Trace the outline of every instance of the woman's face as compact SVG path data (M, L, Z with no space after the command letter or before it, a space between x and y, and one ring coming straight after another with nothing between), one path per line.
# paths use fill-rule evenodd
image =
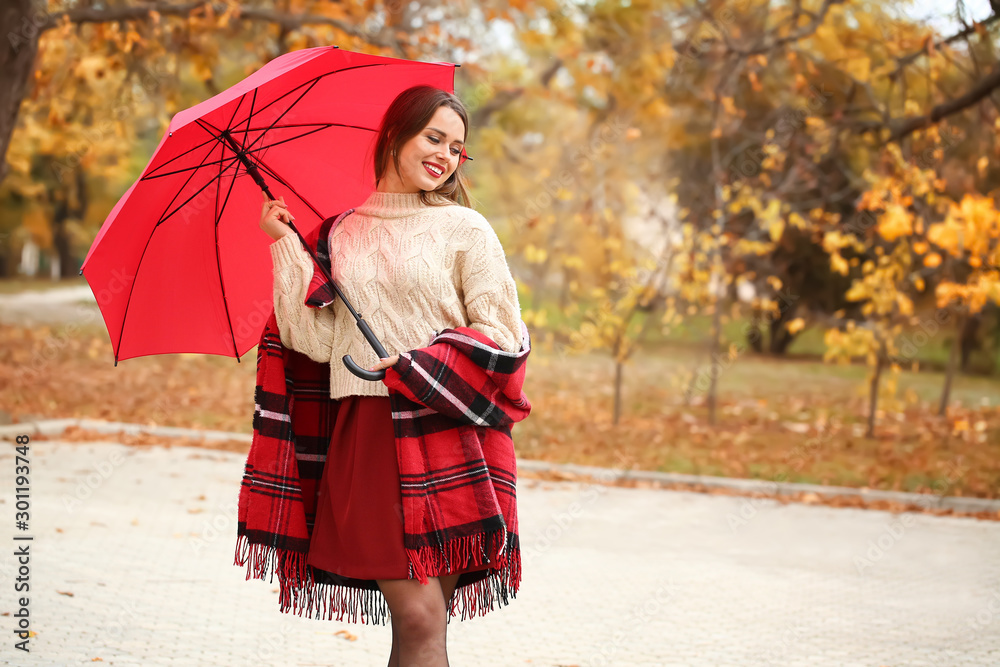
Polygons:
M391 163L387 175L387 185L394 191L416 193L422 190L429 191L437 189L452 175L457 168L464 145L463 141L465 127L460 116L453 110L442 105L436 111L427 126L403 145L400 154L400 167L401 183L396 176Z

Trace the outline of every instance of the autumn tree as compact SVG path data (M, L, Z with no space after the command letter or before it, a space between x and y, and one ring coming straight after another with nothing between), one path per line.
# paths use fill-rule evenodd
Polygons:
M943 277L936 287L937 305L942 308L953 308L957 317L956 332L961 330L961 325L967 318L980 312L987 303L1000 304L1000 215L992 198L969 192L959 202L949 201L946 219L929 226L927 239L954 261L956 268ZM958 365L960 338L956 335L951 346L944 387L939 404L939 414L944 415L947 408L954 374ZM942 262L937 251L926 254L925 263L938 265Z
M433 6L389 5L376 9L373 2L332 3L292 0L252 5L235 2L153 2L140 5L119 1L99 4L51 0L42 11L23 1L6 5L0 18L10 29L3 51L12 85L0 92L0 157L7 156L0 180L12 164L16 173L3 184L9 203L20 215L3 220L4 226L15 226L42 211L51 226L41 238L50 240L62 266L62 276L76 274L71 248L88 242L104 209L88 210L88 202L121 192L139 167L131 158L138 142L152 146L173 113L216 93L246 76L271 58L289 50L329 44L414 58L426 53L472 48L475 33L442 40L440 26L468 7L459 3L433 14ZM12 138L16 145L8 151L9 132L16 124L19 130ZM18 88L17 81L31 79L33 85Z

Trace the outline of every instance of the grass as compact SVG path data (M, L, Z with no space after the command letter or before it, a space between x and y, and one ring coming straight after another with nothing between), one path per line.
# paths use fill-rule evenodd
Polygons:
M867 418L866 369L863 365L836 366L808 360L789 361L746 354L738 358L719 378L718 424L709 424L704 394L697 393L686 403L680 373L692 370L705 356L692 358L690 346L680 345L640 353L624 372L624 415L619 425L611 424L613 365L608 357L599 355L540 357L530 372L528 396L536 398L534 413L545 417L518 425L520 456L557 461L616 466L619 456L626 456L637 468L697 474L745 477L911 491L931 491L949 486L952 494L996 497L1000 488L1000 382L989 378L959 376L954 383L948 416L935 415L944 374L929 371L900 373L898 405L883 404L874 440L863 438Z
M643 343L644 350L667 349L685 346L703 349L711 333L711 315L705 314L686 315L679 324L672 326L666 333L656 322L650 326ZM913 359L921 366L943 371L946 366L954 333L952 329L943 327L922 345L917 346ZM826 349L824 339L825 329L819 326L807 326L791 343L784 358L821 360ZM566 314L552 301L545 301L537 306L537 310L544 311L547 330L564 330L574 329L581 321L580 313ZM745 333L750 320L743 318L726 318L722 325L723 345L735 344L741 349L747 349L748 345ZM924 341L924 330L917 324L905 328L898 343ZM636 315L634 326L637 332L644 323L646 314ZM989 360L994 368L1000 368L1000 350ZM520 297L523 309L533 303L528 295L522 293ZM917 313L921 321L934 320L931 315ZM581 303L581 308L589 307L594 304ZM987 353L982 352L975 356L981 356L986 360Z
M624 369L622 422L612 424L614 365L605 354L562 355L541 332L535 334L525 385L533 414L513 428L519 457L600 466L924 492L946 489L948 494L1000 498L1000 382L986 377L956 377L948 415L938 418L935 407L944 378L939 371L902 372L899 383L898 404L883 403L874 439L863 437L867 406L864 390L867 370L863 365L835 366L808 359L786 360L743 353L719 377L718 423L710 424L704 393L696 392L686 401L684 374L694 372L706 357L688 344L663 345L652 351L640 351ZM116 368L106 332L98 328L79 330L64 341L58 327L30 329L0 324L0 407L6 420L22 421L34 418L87 417L121 421L251 432L256 352L251 350L238 365L234 359L209 355L159 355L125 360Z

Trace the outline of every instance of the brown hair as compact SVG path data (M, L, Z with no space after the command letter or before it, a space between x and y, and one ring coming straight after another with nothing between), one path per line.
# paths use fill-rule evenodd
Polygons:
M468 136L468 115L464 105L458 97L444 90L428 85L417 85L403 91L392 102L385 113L378 131L374 160L376 186L386 174L390 158L397 173L400 169L399 154L404 144L425 128L439 107L446 106L456 112L461 118L465 127L464 142ZM421 201L426 205L438 205L431 193L437 193L458 204L468 207L471 200L467 188L468 184L462 169L462 162L460 158L458 167L444 183L433 191L420 191Z

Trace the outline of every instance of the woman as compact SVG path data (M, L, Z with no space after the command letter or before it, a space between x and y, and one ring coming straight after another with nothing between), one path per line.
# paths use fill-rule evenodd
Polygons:
M309 554L309 565L346 577L376 580L389 608L392 627L391 667L448 665L446 650L447 608L462 573L488 569L489 565L460 569L431 578L429 587L410 577L403 542L400 484L388 390L384 383L366 381L351 374L340 360L347 353L361 366L375 371L395 365L400 352L424 347L435 331L463 326L479 330L506 351L516 353L521 347L520 311L516 289L500 241L484 217L466 206L469 199L460 166L468 133L468 114L457 96L430 86L416 86L401 93L388 108L378 131L374 160L376 191L330 232L329 247L334 279L391 355L379 360L357 330L354 319L339 298L331 308L314 309L303 305L312 275L312 261L286 222L295 218L282 200L264 203L260 226L272 239L275 313L283 344L331 367L330 396L341 401L320 489Z

